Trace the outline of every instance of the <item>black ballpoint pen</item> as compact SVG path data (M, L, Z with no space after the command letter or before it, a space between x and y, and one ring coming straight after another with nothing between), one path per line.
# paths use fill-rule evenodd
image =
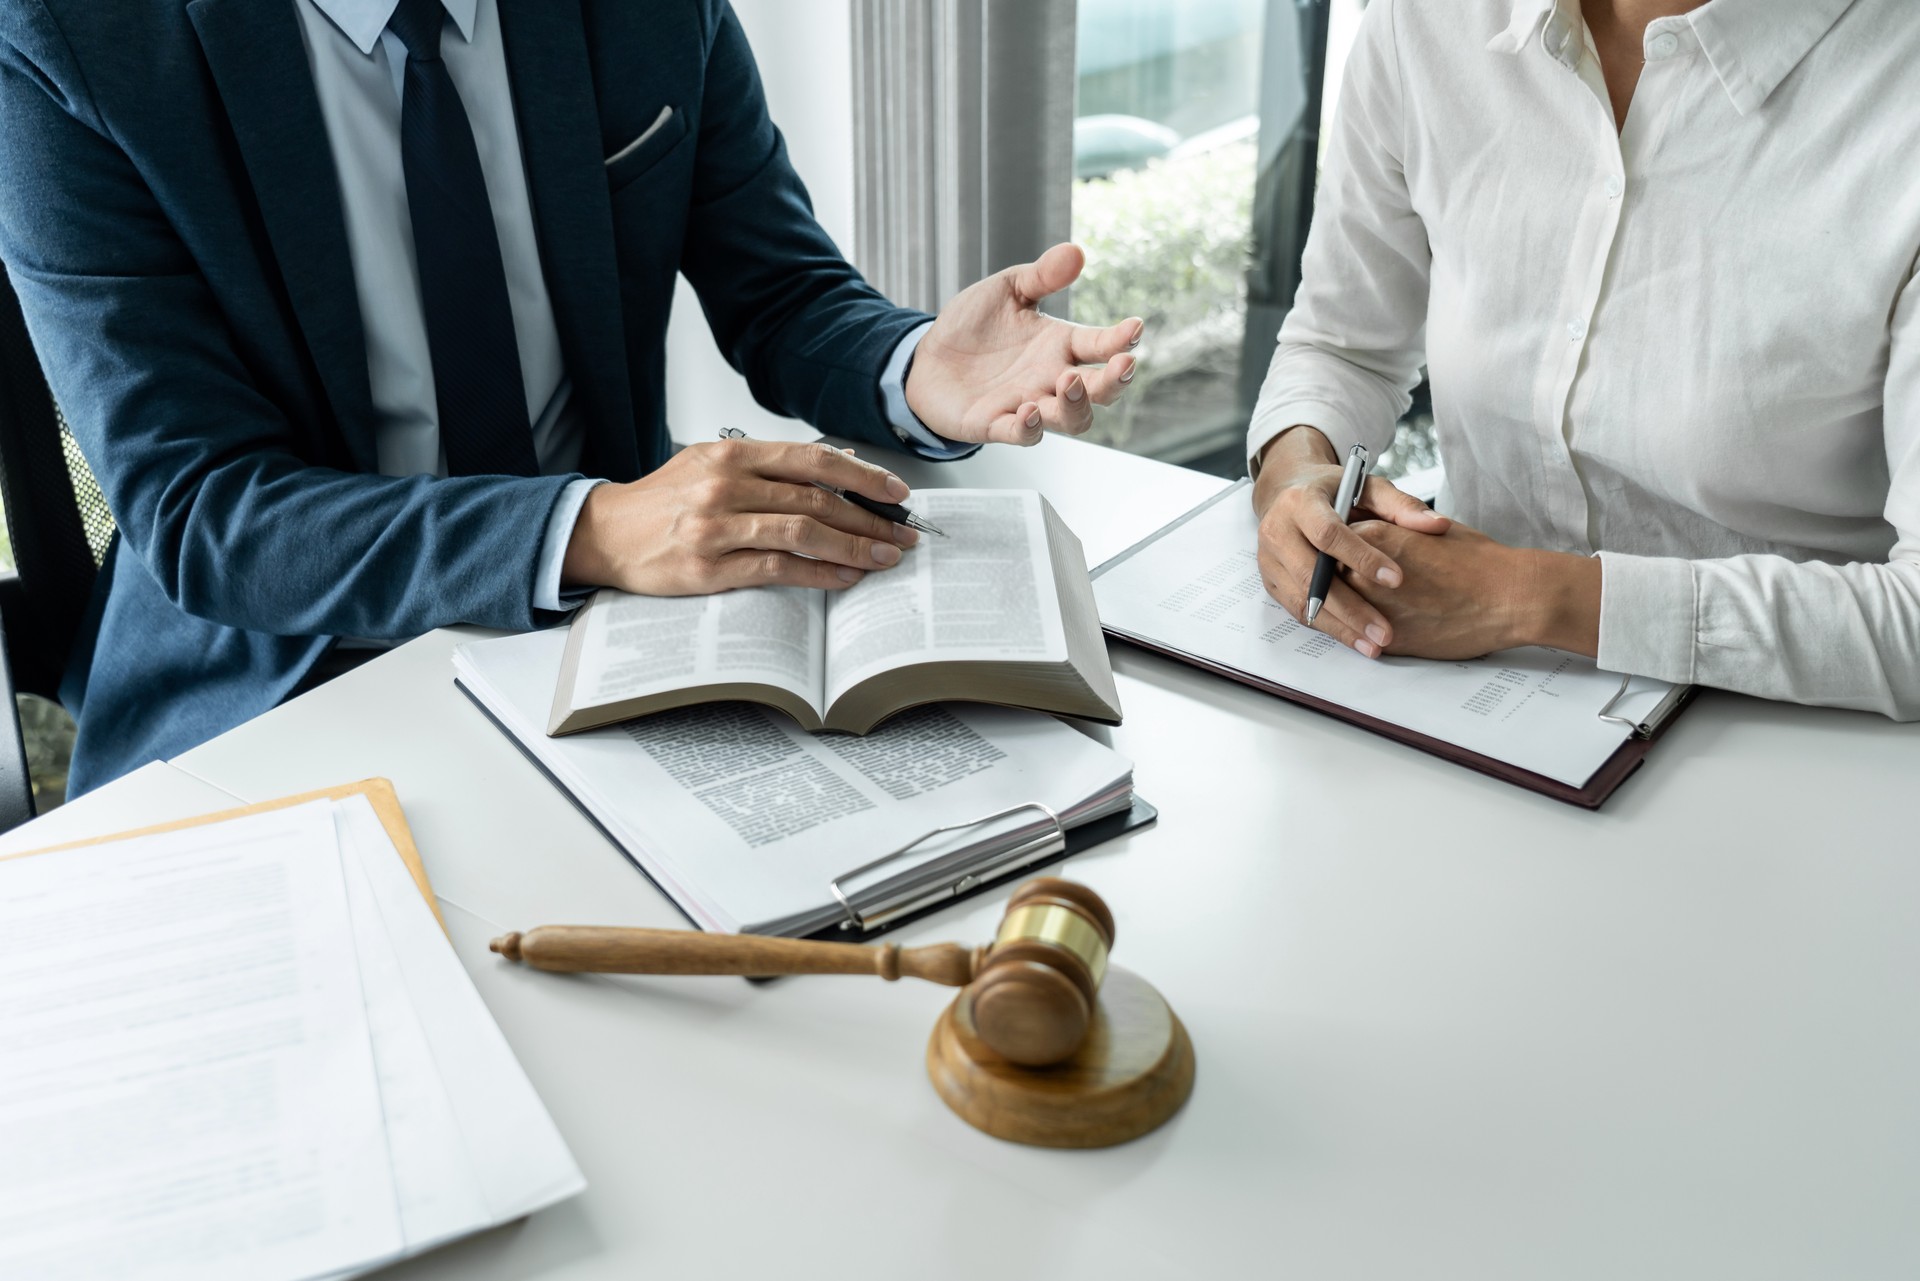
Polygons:
M915 529L939 535L945 537L944 532L910 511L903 505L878 501L857 493L827 486L819 486L850 503L881 518Z
M1365 446L1356 444L1350 451L1343 470L1334 505L1336 515L1342 524L1346 523L1366 477L1370 463L1370 454ZM1330 591L1337 564L1333 556L1322 550L1317 556L1310 584L1304 622L1312 626Z
M945 537L944 532L910 511L904 505L882 502L857 493L815 482L816 486L874 515L909 528ZM721 439L747 439L746 433L741 428L723 428L719 434Z

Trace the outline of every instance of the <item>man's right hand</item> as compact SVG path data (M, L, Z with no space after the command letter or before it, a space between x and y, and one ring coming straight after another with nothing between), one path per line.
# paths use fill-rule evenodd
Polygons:
M584 502L565 555L562 577L568 587L610 586L638 594L667 596L698 595L770 583L843 590L869 572L895 565L919 533L869 513L816 486L815 481L891 503L903 502L910 490L898 476L826 444L726 440L689 446L648 476L627 485L597 485Z
M1259 523L1258 561L1267 592L1297 619L1303 621L1317 553L1327 551L1349 572L1389 587L1399 586L1403 573L1396 563L1341 522L1334 509L1343 467L1327 437L1313 427L1297 424L1276 437L1263 449L1252 500ZM1337 575L1314 626L1368 657L1377 657L1393 638L1389 621ZM1423 534L1443 535L1451 523L1382 477L1369 476L1349 519L1380 519Z

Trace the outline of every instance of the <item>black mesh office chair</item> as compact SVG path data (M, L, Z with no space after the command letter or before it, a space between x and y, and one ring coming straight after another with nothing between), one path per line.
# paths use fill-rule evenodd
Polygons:
M0 576L0 832L33 816L33 802L15 693L28 693L54 699L114 526L107 505L55 405L33 349L10 281L0 272L0 495L16 568L12 576Z

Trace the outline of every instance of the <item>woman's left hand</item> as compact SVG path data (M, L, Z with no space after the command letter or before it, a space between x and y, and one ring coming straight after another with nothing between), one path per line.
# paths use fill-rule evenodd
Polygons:
M1348 574L1348 585L1388 618L1392 635L1386 653L1438 659L1464 659L1519 645L1543 644L1592 656L1597 652L1601 562L1592 558L1511 547L1455 520L1443 535L1417 532L1395 524L1371 520L1354 524L1353 531L1398 563L1405 576L1400 586L1389 589Z

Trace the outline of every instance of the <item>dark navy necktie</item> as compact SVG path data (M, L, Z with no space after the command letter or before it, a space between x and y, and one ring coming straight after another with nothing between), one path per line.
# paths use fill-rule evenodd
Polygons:
M450 475L536 475L537 467L503 263L486 186L467 113L439 52L446 13L442 0L400 0L387 26L407 49L401 119L402 160L435 385L441 439Z

